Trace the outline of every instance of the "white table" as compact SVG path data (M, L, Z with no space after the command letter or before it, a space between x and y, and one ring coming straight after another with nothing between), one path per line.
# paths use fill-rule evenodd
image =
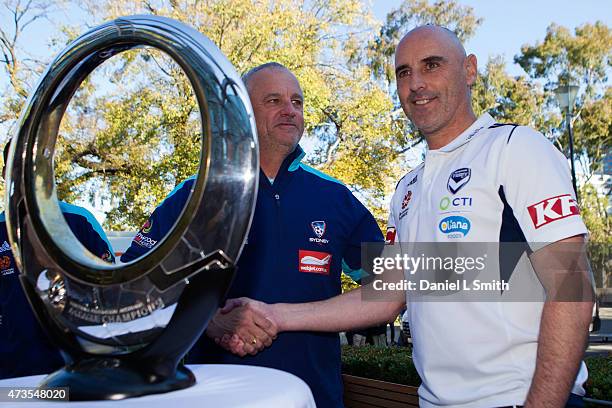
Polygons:
M265 408L316 408L312 393L306 383L294 375L278 370L252 366L228 365L210 365L192 365L188 366L196 376L197 384L189 388L173 392L115 401L93 401L64 403L50 402L29 402L25 405L21 402L12 403L0 402L1 407L14 406L18 408L49 407L68 406L72 407L119 407L174 408L192 407L213 408L220 407L235 408L242 407ZM39 375L0 380L0 387L36 387L45 376Z

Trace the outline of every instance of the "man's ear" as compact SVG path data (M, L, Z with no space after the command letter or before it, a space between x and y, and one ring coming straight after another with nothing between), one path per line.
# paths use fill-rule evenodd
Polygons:
M478 73L477 68L477 57L473 54L471 54L466 57L465 62L466 76L467 84L470 88L476 81Z

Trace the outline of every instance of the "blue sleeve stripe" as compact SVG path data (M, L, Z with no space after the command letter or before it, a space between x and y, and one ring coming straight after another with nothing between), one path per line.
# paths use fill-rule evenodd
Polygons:
M6 220L5 212L3 211L0 215L0 222L5 222Z
M360 280L368 275L366 271L362 269L351 269L348 265L343 259L342 261L342 271L348 276L355 282L359 282Z
M184 187L185 183L189 182L196 179L197 175L194 175L189 177L183 181L172 190L156 208L158 208L162 206L166 200L167 200Z
M99 223L91 213L85 209L81 207L63 202L64 201L59 201L59 206L62 213L66 213L78 215L84 217L100 237L101 239L105 241L108 246L108 248L111 252L111 255L115 253L111 244Z
M320 171L302 163L299 164L300 168L323 179L333 182L337 183L344 186L344 183Z

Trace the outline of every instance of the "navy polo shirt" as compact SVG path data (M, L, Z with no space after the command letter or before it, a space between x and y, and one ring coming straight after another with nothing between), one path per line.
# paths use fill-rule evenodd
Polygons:
M1 212L0 217L0 372L0 378L8 378L48 373L62 367L64 363L57 348L50 341L42 330L35 317L24 293L18 278L19 274L8 240L5 218L5 214ZM93 254L110 262L114 262L114 258L112 248L99 224L87 210L64 202L59 202L60 207L65 219L71 230L84 246Z
M361 242L383 242L383 235L372 215L342 183L302 163L303 152L299 145L294 152L286 158L273 182L260 171L259 186L255 212L247 243L239 260L237 273L228 296L232 298L245 296L268 303L285 302L289 303L310 302L331 298L341 293L341 276L342 270L358 280L361 276ZM272 345L255 356L238 357L218 347L204 335L189 353L187 362L198 363L246 364L275 368L292 373L304 380L311 388L318 407L342 407L343 399L339 337L337 333L307 332L286 332L280 334ZM145 236L134 241L120 260L129 261L150 249L145 247L153 241L158 242L173 225L189 195L194 180L187 180L156 209L139 234Z

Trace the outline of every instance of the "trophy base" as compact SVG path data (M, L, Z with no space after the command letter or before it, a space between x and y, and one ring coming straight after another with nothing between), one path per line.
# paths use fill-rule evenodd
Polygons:
M83 360L73 365L67 366L51 374L43 380L39 387L46 388L67 387L70 401L117 400L142 396L152 394L164 393L190 387L196 383L194 374L182 364L177 367L174 374L161 378L154 374L148 373L120 359L110 358L103 359L89 359Z

